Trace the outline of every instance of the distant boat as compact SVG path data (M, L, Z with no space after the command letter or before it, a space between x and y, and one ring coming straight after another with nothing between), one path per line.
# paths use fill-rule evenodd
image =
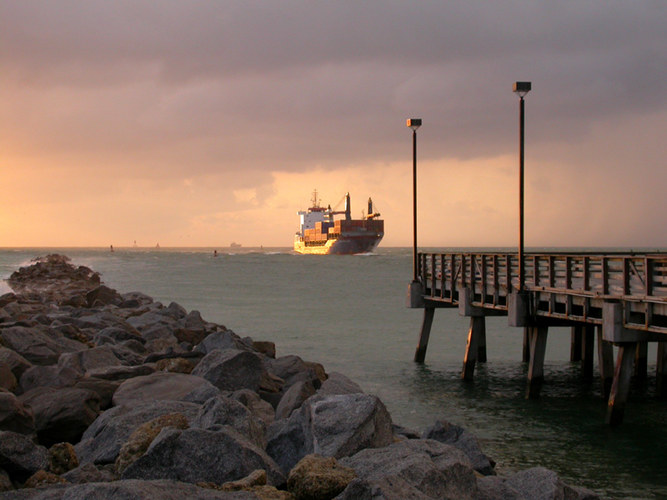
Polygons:
M368 198L368 213L360 219L352 219L349 192L344 196L345 206L344 211L337 211L329 206L325 208L320 206L320 201L315 190L312 200L312 206L306 211L297 212L300 218L300 226L295 235L294 244L294 251L303 254L357 254L371 252L377 247L384 235L384 221L380 219L380 213L374 212L372 200ZM344 215L343 219L334 219L334 215Z
M156 249L159 249L160 247L159 243L156 244Z
M230 248L238 248L242 247L242 244L236 243L237 242L233 242L230 244Z

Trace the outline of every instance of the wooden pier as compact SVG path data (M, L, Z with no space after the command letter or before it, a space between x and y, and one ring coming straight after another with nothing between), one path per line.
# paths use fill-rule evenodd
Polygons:
M408 307L424 309L424 318L414 360L419 363L424 361L435 308L458 308L460 314L471 318L461 378L472 381L475 364L486 360L485 316L508 316L508 325L523 328L523 360L529 364L526 397L535 398L539 396L544 376L543 370L548 328L552 326L571 326L571 361L581 361L583 378L593 377L594 355L598 357L599 372L608 401L607 422L612 425L619 424L622 420L632 377L646 377L648 342L658 342L657 357L657 391L659 397L667 397L667 253L644 254L532 253L524 255L524 286L519 290L518 257L516 253L418 253L418 279L409 284ZM615 363L613 346L618 346ZM593 350L597 339L597 351Z

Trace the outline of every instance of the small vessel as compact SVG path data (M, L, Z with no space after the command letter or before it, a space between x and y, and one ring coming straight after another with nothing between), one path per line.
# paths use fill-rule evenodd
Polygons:
M344 196L345 204L343 211L337 211L329 205L326 209L320 205L316 189L312 198L312 206L306 210L297 212L300 218L300 229L295 233L294 250L302 254L355 254L372 252L378 245L384 236L384 221L379 219L380 213L374 212L372 199L368 198L368 212L360 219L352 219L349 192ZM335 219L335 215L343 215L342 219Z
M241 248L242 246L243 245L235 242L233 242L230 244L230 248Z

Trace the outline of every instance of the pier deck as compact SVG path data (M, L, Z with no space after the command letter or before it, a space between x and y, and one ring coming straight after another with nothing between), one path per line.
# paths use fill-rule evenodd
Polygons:
M631 376L646 376L646 347L648 342L658 342L657 377L658 396L667 397L667 253L643 254L595 253L532 253L524 255L524 286L519 290L518 257L516 253L419 253L418 258L418 280L410 284L408 302L409 307L424 309L424 319L414 361L423 363L435 308L458 308L460 314L472 318L462 372L463 379L472 380L475 363L486 359L485 338L485 316L507 315L509 326L524 327L524 361L529 362L527 398L538 397L543 379L543 365L548 326L572 326L572 361L582 361L583 376L592 376L594 338L597 330L599 370L609 397L607 419L610 424L621 423ZM617 361L613 360L613 346L617 346Z

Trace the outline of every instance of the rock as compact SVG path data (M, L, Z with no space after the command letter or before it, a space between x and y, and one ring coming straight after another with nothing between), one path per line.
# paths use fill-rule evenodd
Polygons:
M113 381L117 381L119 382L136 377L149 375L155 372L155 370L152 366L146 365L129 366L121 365L118 365L92 369L86 372L86 377Z
M275 418L280 419L289 417L293 411L301 406L306 399L315 394L315 389L310 381L298 381L289 388L282 397L275 410Z
M474 469L484 475L490 475L495 474L494 469L495 463L491 460L483 453L476 437L471 433L461 427L455 425L443 420L438 420L434 425L425 430L422 437L426 439L433 439L443 443L450 444L458 448L466 454L473 465Z
M82 375L90 370L104 368L121 365L120 361L115 355L112 349L108 346L102 346L71 353L63 353L58 360L58 368L69 368L77 372Z
M66 483L66 480L53 473L43 470L38 471L27 479L24 486L26 488L35 488L41 486L57 484L62 484Z
M218 330L206 336L200 343L195 346L194 350L202 353L207 354L215 350L226 350L230 349L247 350L248 346L242 341L240 337L230 330Z
M145 423L140 426L132 433L127 442L122 445L119 455L115 463L116 471L119 475L132 463L145 453L151 443L160 432L164 428L170 427L178 429L185 429L189 427L188 421L184 415L177 413L173 413L159 416Z
M195 391L200 395L202 390L209 394L217 394L219 391L203 378L198 376L179 373L156 372L150 375L135 377L124 381L114 393L113 402L114 406L126 404L136 401L159 400L184 400Z
M246 388L257 391L266 372L259 355L251 352L234 349L214 350L208 353L199 363L192 372L192 375L196 375L204 378L220 389L232 391Z
M423 493L403 479L395 476L390 476L372 480L358 479L354 479L341 494L335 497L335 500L359 500L363 499L392 500L432 500L435 498Z
M179 373L190 374L196 365L191 361L181 357L176 358L168 358L159 360L156 364L156 370L161 371L165 371L175 373Z
M240 402L249 409L252 414L263 422L267 428L272 424L275 419L275 411L269 403L260 398L258 394L248 389L241 389L230 394L230 397Z
M31 435L35 433L35 422L33 412L31 408L26 406L13 394L9 392L0 392L0 429L11 431L22 434Z
M564 483L555 472L543 467L534 467L516 473L506 479L505 484L512 489L516 490L525 498L529 498L537 500L584 499L591 499L598 498L596 494L591 491L581 488L574 488Z
M252 348L257 351L267 356L267 357L275 359L276 355L276 347L274 342L266 341L252 341Z
M340 465L334 457L324 457L316 455L307 455L290 471L287 482L287 487L297 500L324 499L331 499L343 491L352 480L356 478L356 474L353 469Z
M135 478L150 479L170 478L185 482L212 482L220 484L240 479L257 469L267 470L268 482L273 485L283 484L285 479L276 463L261 449L256 446L239 433L229 427L223 427L216 431L190 428L185 430L165 429L157 436L145 454L129 466L122 475L123 479Z
M0 362L0 389L4 389L8 391L14 391L18 384L17 380L15 376L11 370L8 364Z
M102 413L84 433L79 444L74 445L80 463L111 464L115 463L120 451L121 446L127 441L132 433L141 425L159 416L171 413L179 413L185 415L190 422L197 414L200 408L197 404L175 401L164 400L133 403L129 405L116 406Z
M61 388L74 385L81 375L68 367L58 367L57 365L43 366L38 366L32 367L24 372L19 382L18 393L24 393L36 388L41 387Z
M363 394L347 394L328 396L313 396L303 404L300 410L293 412L289 419L277 420L269 429L267 451L280 465L285 471L289 471L301 458L311 453L338 458L351 455L367 447L382 447L394 442L390 415L380 400L375 396Z
M341 459L341 465L353 468L360 479L369 482L365 485L361 484L350 484L347 488L358 489L362 486L366 489L380 487L384 493L391 484L396 483L400 490L406 489L404 482L428 498L463 499L476 497L477 487L475 474L466 456L455 447L431 440L407 440L391 444L383 448L368 448L350 457ZM414 492L406 498L423 498ZM348 493L344 493L341 498L355 498ZM394 494L386 498L401 498Z
M258 469L242 479L235 481L227 482L220 486L220 490L225 491L233 491L246 490L255 486L262 486L267 484L267 476L266 471L262 469Z
M46 448L35 444L27 436L9 431L0 431L0 468L4 469L10 476L13 480L23 481L39 470L47 468L48 464Z
M112 472L104 468L100 469L91 463L86 463L88 464L81 465L63 474L62 477L69 482L77 484L88 483L108 482L117 479Z
M496 476L485 476L477 478L478 493L477 500L524 500L526 497L510 486L506 484L506 479Z
M0 492L8 491L14 489L14 487L9 476L9 475L4 469L0 468Z
M88 307L100 307L106 305L112 304L117 306L123 302L123 299L117 291L103 285L101 285L89 291L86 295L86 299Z
M299 356L289 355L274 359L267 359L268 370L273 374L284 380L284 390L286 390L292 385L298 381L310 381L317 390L326 378L326 375L321 365L305 362Z
M105 483L95 483L58 485L45 489L27 489L8 492L3 495L3 500L62 500L120 499L143 500L181 500L185 499L208 500L220 499L225 500L256 500L261 497L249 492L225 492L212 489L200 488L194 485L170 480L125 480Z
M76 388L89 390L94 392L100 397L99 407L101 411L108 409L111 405L113 395L121 382L119 381L107 380L90 377L84 377L76 382L74 386Z
M352 394L364 392L361 387L343 374L336 372L331 372L318 390L318 394L323 395Z
M62 334L55 332L44 326L27 327L19 326L15 326L0 330L0 338L3 345L19 354L32 363L38 365L48 365L56 363L61 354L68 352L73 352L87 349L86 345L80 342L66 338Z
M93 336L93 340L96 345L113 344L119 344L123 342L131 340L139 342L143 345L146 341L141 336L138 331L128 325L127 329L116 326L107 327L99 331Z
M170 332L177 327L177 321L165 314L161 314L156 311L149 311L138 316L133 316L128 318L127 321L130 325L138 330L144 338L145 331L146 332L157 327L167 327Z
M7 364L17 380L20 380L21 376L26 370L32 366L30 362L22 356L14 351L5 347L0 346L0 364Z
M230 426L243 435L260 448L264 449L266 445L265 426L261 420L253 416L249 409L237 400L221 395L207 400L201 408L199 412L192 422L192 427L215 430L221 426Z
M74 447L69 442L55 443L48 451L49 470L53 473L59 475L63 474L79 466L79 464Z
M93 422L100 413L99 404L100 400L98 395L92 391L76 388L48 388L44 387L34 389L24 394L20 398L24 405L30 405L34 414L36 429L40 442L48 446L60 442L67 441L73 443L78 442L84 432Z

